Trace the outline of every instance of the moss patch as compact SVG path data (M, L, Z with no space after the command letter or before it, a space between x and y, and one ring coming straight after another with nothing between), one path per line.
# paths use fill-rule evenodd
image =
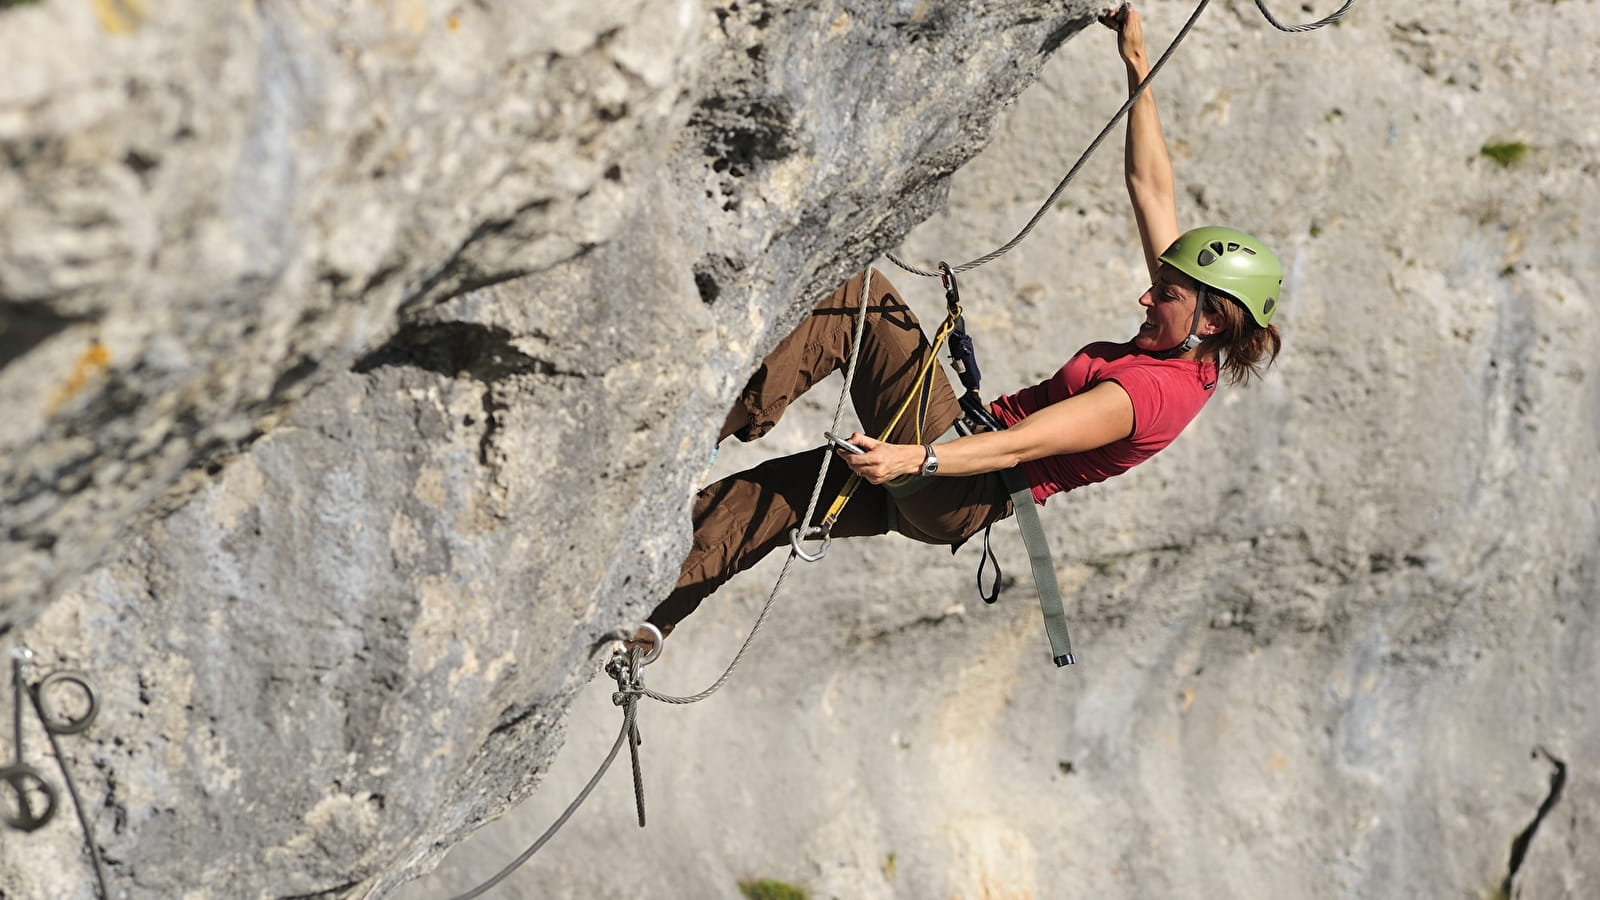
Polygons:
M1519 163L1525 158L1532 148L1526 143L1519 141L1495 142L1483 145L1480 150L1481 155L1488 158L1503 168L1509 168Z
M739 882L740 893L748 900L807 900L808 894L804 889L773 879L751 879Z

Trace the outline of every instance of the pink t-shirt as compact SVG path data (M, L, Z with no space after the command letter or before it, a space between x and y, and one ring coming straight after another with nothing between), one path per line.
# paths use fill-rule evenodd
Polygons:
M1051 495L1101 481L1124 472L1154 455L1173 441L1212 396L1218 374L1214 363L1152 357L1126 343L1098 342L1082 348L1050 379L993 401L990 409L1007 428L1033 412L1110 380L1120 385L1133 403L1134 423L1132 434L1097 449L1021 463L1020 468L1031 484L1035 503L1043 504Z

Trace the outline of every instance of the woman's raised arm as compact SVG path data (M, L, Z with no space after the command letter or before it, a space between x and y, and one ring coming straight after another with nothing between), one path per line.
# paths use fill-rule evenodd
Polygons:
M1148 87L1130 109L1125 138L1125 178L1150 276L1153 282L1159 265L1158 256L1181 234L1176 213L1174 175L1154 96ZM1100 17L1102 23L1117 32L1119 53L1125 64L1130 92L1147 76L1150 67L1139 15L1129 3Z

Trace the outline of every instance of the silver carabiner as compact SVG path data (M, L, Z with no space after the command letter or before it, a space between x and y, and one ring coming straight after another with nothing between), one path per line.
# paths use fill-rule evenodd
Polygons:
M812 538L808 535L802 537L801 528L797 527L791 530L791 544L794 554L808 562L815 562L820 560L824 557L831 542L831 537L824 537L821 546L815 554L810 554L803 548L802 541ZM815 530L814 526L807 531Z

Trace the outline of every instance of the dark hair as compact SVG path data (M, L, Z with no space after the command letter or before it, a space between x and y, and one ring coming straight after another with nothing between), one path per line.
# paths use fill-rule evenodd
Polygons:
M1281 349L1281 335L1274 325L1263 326L1257 325L1248 310L1234 298L1222 292L1202 287L1199 293L1205 309L1213 315L1219 326L1217 333L1202 339L1200 347L1203 354L1217 355L1219 373L1226 375L1230 384L1248 383L1252 377L1261 375L1275 360Z

